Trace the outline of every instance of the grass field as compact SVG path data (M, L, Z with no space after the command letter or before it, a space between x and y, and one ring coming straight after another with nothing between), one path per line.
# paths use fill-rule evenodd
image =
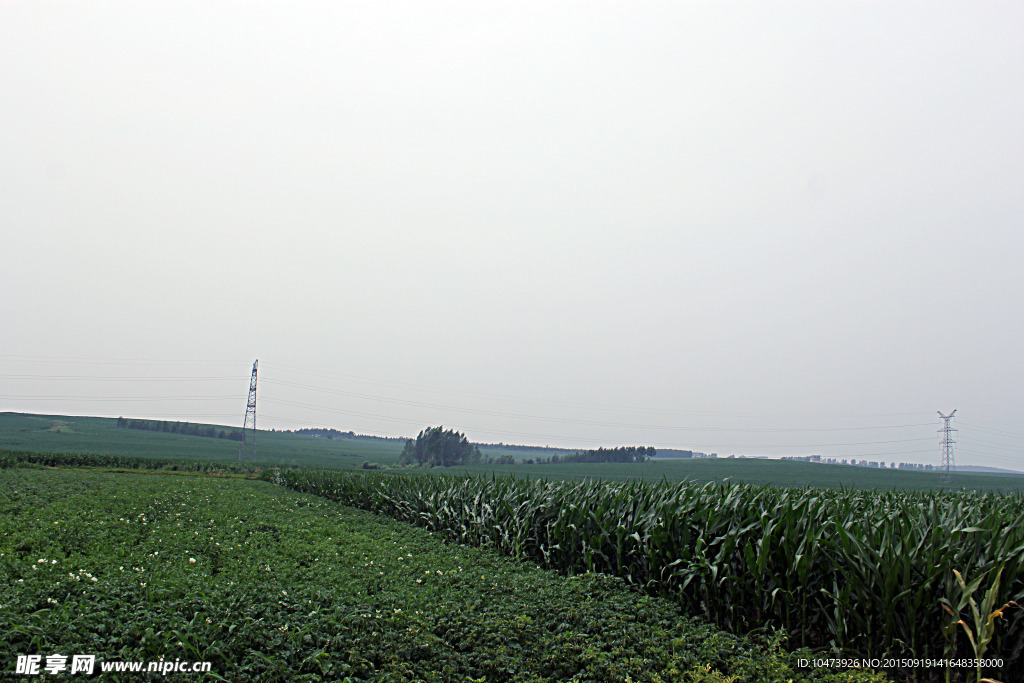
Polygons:
M449 468L455 473L495 473L563 480L596 479L623 481L634 479L676 482L684 481L705 482L731 480L741 482L791 487L809 486L831 488L926 490L956 490L965 489L1006 493L1024 491L1024 476L1003 474L959 473L947 481L941 473L900 470L883 470L861 467L759 459L694 459L690 460L654 460L641 464L620 463L492 466Z
M729 479L746 483L837 488L929 490L973 490L999 492L1024 492L1024 475L969 473L957 473L949 482L939 472L919 472L772 460L724 459L654 460L641 465L621 463L537 465L486 465L446 469L446 473L490 473L554 479L603 479L621 481L632 479L707 482ZM236 460L238 455L238 443L234 441L129 429L118 429L113 418L31 415L0 412L0 449L58 452L82 452L157 458L184 458L198 460ZM396 466L403 443L395 440L329 439L289 433L259 431L257 439L257 463L345 469L358 468L366 461L386 467Z
M0 413L0 448L54 452L86 452L141 457L166 458L178 457L202 460L234 460L238 458L239 443L235 441L141 430L117 428L115 418L31 415L16 413ZM292 433L260 431L257 438L257 461L279 464L346 468L359 466L366 460L385 464L396 463L403 444L396 441L351 439L326 439Z
M690 682L883 680L879 675L800 670L796 659L809 653L784 654L770 633L733 637L685 616L675 604L629 591L620 581L592 574L570 578L479 549L445 543L426 530L262 482L239 478L27 469L0 470L0 677L13 678L16 655L95 654L99 661L210 661L212 674L138 677L132 680L333 681L685 681ZM97 680L124 680L123 675L101 674Z

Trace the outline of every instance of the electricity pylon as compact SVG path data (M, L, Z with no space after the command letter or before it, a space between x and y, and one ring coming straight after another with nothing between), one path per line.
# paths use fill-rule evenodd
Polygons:
M953 410L948 416L938 412L939 416L944 422L944 426L938 431L944 435L940 443L943 448L942 460L940 468L944 470L948 479L952 471L955 472L955 461L953 449L954 440L952 436L957 430L951 427L951 420L957 411Z
M251 459L255 459L256 417L256 404L257 370L258 358L253 365L250 386L248 395L247 406L242 431L242 440L240 444L239 455L239 461L243 460L243 452Z

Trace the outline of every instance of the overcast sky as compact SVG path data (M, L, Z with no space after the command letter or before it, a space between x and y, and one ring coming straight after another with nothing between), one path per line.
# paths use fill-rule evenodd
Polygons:
M986 2L426 3L4 2L0 12L0 410L185 419L241 425L252 361L260 360L259 427L328 426L365 433L413 436L426 425L454 426L476 441L595 447L632 444L754 455L808 455L939 463L938 412L958 409L959 463L1024 469L1024 322L1024 2Z

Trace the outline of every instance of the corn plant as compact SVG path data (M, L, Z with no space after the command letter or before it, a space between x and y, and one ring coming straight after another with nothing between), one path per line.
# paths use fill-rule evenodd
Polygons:
M976 664L976 681L981 682L999 683L991 679L982 679L982 669L981 662L995 634L997 619L1004 618L1003 613L1011 607L1021 607L1016 602L1010 601L995 609L1002 573L1005 567L1000 567L990 587L985 593L980 609L973 596L986 576L984 574L968 584L958 570L953 570L960 593L959 599L955 609L947 598L940 599L940 603L945 611L955 619L944 628L955 632L957 626L961 626L967 636L975 655ZM973 620L973 630L960 616L962 609L969 604Z

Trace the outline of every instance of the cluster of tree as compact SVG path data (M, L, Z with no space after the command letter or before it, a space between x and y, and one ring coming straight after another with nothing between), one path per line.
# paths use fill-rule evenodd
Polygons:
M369 439L396 440L401 440L401 437L386 437L358 434L352 431L344 432L331 428L300 428L302 429L290 430L291 433L315 436L330 439L339 438L368 440Z
M117 420L117 428L123 428L162 432L204 437L226 439L238 441L243 441L243 433L240 429L220 430L211 425L202 425L185 422L174 422L140 419L127 419L120 416Z
M302 429L291 430L292 433L312 436L330 439L339 438L356 438L355 433L351 431L347 432L342 432L332 428L300 428Z
M407 439L399 460L399 465L442 466L450 466L475 464L481 462L481 453L478 447L470 443L465 435L454 430L446 430L441 426L423 429L415 440Z
M562 455L554 455L549 459L537 459L537 464L582 463L603 463L622 462L626 463L645 462L653 457L658 453L654 447L618 447L616 448L600 448L593 450L583 451Z

